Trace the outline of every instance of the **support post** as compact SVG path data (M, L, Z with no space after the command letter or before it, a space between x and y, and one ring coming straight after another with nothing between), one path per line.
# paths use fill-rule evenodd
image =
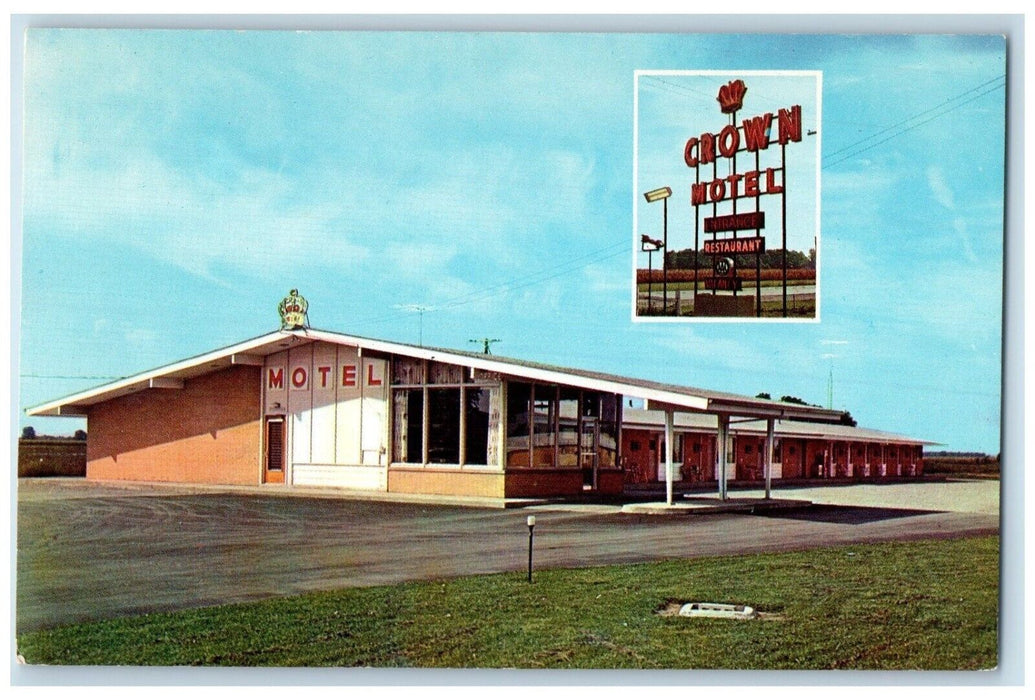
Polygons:
M665 414L665 450L666 472L666 501L669 506L673 505L673 474L674 470L673 459L674 417L672 409L666 409Z
M767 500L771 498L771 476L774 446L774 418L767 418L767 427L764 456L764 464L763 462L765 485L765 497Z
M729 427L729 415L724 413L719 413L717 416L718 423L717 440L719 467L718 477L719 485L719 498L724 501L727 500L727 446Z

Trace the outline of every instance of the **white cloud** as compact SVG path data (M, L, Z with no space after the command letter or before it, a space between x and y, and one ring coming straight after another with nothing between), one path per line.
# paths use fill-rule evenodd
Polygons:
M949 210L956 210L955 199L952 190L947 182L941 169L937 166L931 166L927 168L927 176L928 184L935 199L940 205Z

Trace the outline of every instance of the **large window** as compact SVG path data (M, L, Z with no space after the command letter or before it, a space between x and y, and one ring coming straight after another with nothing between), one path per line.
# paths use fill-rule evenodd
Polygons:
M464 388L466 398L465 403L465 455L464 464L490 464L489 456L490 434L490 421L492 388L469 386Z
M438 464L460 464L460 423L461 407L460 398L461 390L457 388L435 388L428 390L428 414L429 418L428 441L428 462Z
M468 378L463 367L408 358L397 358L393 364L393 461L414 464L455 465L489 465L494 428L491 423L493 401L497 399L499 388L477 385Z
M619 415L620 407L619 396L612 394L600 394L600 425L599 450L601 467L616 467L619 463L618 447L620 431L620 419ZM675 442L675 447L681 451L682 443L682 437Z
M576 468L579 464L579 405L580 393L577 389L563 388L560 391L558 412L559 418L558 445L558 466Z
M510 382L507 387L507 427L506 440L507 466L529 466L531 462L529 454L531 429L530 416L531 384Z
M533 388L533 445L532 460L533 466L542 467L552 467L556 462L557 442L556 438L557 426L557 387L536 385Z
M572 468L616 467L618 463L618 440L620 427L619 398L615 395L552 385L509 382L507 390L507 465L511 467Z
M393 391L393 434L393 461L419 463L423 461L423 389L403 389Z

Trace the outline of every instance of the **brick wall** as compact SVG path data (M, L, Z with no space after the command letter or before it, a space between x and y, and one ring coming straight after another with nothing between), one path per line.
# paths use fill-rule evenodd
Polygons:
M504 475L496 472L487 472L448 470L439 470L431 468L406 468L390 467L388 471L388 491L395 493L434 494L500 498L504 497Z
M235 366L186 381L183 389L149 389L92 406L88 418L87 479L237 484L256 484L260 482L260 390L261 372L259 367Z
M510 498L517 497L537 497L575 495L583 493L583 474L581 470L575 469L514 469L506 471L505 480L505 495Z

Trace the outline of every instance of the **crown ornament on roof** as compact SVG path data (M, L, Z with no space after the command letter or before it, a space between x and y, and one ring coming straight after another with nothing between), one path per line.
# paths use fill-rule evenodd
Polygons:
M308 327L308 318L307 313L308 307L308 303L306 299L300 295L297 289L292 289L287 297L282 300L278 306L278 310L281 320L281 330L294 330Z
M738 79L730 82L720 87L717 97L722 113L733 113L741 109L747 89L745 84L742 80Z

